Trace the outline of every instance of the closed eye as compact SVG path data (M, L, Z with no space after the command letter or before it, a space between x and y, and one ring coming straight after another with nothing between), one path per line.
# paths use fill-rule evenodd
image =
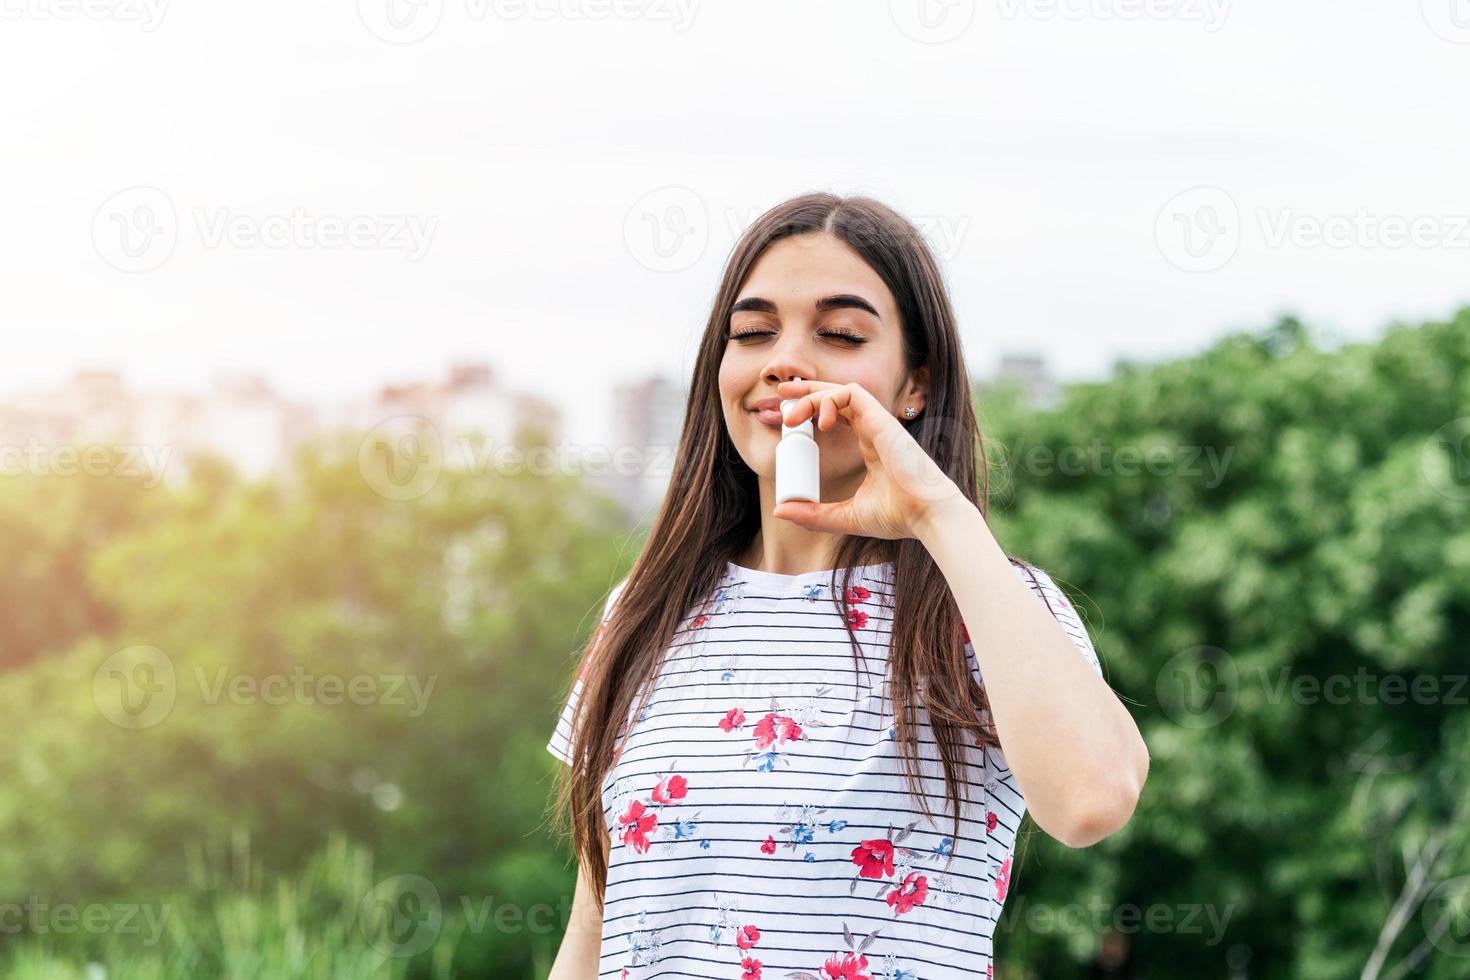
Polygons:
M856 346L866 343L867 339L860 334L847 330L839 329L819 332L817 336L831 337L839 339ZM727 340L745 341L757 337L772 336L776 333L772 331L753 330L738 332L727 330L725 336Z

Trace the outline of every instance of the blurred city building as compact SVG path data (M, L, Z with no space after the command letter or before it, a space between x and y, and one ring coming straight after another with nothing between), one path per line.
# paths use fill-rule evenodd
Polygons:
M146 447L155 458L169 459L165 479L174 484L187 476L187 458L203 452L226 459L244 476L251 479L286 472L299 445L326 435L392 429L398 425L421 429L431 425L443 447L446 466L469 466L491 461L494 447L515 445L525 426L536 429L536 437L554 445L561 435L562 416L555 406L539 397L503 388L488 364L455 364L440 381L387 385L365 398L340 404L314 405L282 397L259 374L218 372L206 393L140 390L129 387L118 371L84 369L60 387L19 393L0 400L0 446L43 453L98 444Z

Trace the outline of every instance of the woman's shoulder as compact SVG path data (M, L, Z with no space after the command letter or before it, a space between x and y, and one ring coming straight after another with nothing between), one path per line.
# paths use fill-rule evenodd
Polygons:
M1060 599L1065 603L1065 596L1052 578L1044 569L1026 560L1011 556L1009 560L1018 577L1031 588L1034 594L1045 600Z

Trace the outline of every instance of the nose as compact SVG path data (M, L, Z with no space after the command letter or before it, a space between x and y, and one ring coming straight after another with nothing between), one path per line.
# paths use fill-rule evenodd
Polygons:
M764 369L763 378L769 383L773 385L782 381L813 379L817 377L817 370L796 344L784 344L777 343L771 353L771 357Z

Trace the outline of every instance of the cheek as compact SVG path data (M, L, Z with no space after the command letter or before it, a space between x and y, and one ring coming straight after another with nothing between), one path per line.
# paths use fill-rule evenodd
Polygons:
M733 359L727 354L720 361L717 379L719 390L723 398L728 399L732 395L737 371Z
M717 377L717 383L720 406L728 427L739 425L743 415L741 408L744 399L751 386L748 374L739 363L740 357L728 354L721 361Z
M893 380L890 374L881 370L864 370L847 379L848 381L855 382L871 394L886 408L890 408L894 397Z

